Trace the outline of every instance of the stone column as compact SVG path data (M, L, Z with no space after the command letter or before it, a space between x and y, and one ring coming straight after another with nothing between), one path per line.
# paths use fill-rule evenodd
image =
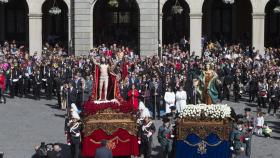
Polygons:
M202 46L201 40L202 34L202 13L190 13L190 52L192 52L194 51L197 56L201 56Z
M72 51L72 35L71 20L71 15L69 12L68 17L68 50L69 52Z
M159 40L158 38L159 42L158 40L159 48L159 52L157 52L161 55L160 58L162 57L162 49L163 45L162 47L163 43L162 28L163 27L162 22L163 18L163 14L161 12L159 15L159 24L158 22L159 28L159 33L158 31L159 35Z
M265 30L265 13L263 12L259 12L261 13L253 13L252 16L253 20L252 25L253 34L252 35L253 42L252 46L256 48L256 50L259 50L260 52L260 54L264 54L264 46Z
M41 55L42 49L42 14L29 14L29 45L30 55L33 55L36 51L38 55Z

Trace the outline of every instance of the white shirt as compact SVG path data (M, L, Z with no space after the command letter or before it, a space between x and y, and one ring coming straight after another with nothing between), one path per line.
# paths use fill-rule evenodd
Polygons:
M263 127L264 123L264 117L262 115L261 117L257 117L256 122L256 126L258 126Z
M173 92L165 92L164 99L166 103L167 104L173 105L172 104L174 105L175 103L175 93Z

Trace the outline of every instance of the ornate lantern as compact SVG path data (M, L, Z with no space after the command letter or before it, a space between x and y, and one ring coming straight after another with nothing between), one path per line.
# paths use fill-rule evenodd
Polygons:
M108 4L112 7L113 7L117 8L119 4L118 0L109 0Z
M274 13L280 13L280 0L279 0L276 7L273 9Z
M56 0L54 0L53 6L51 9L50 7L49 14L56 15L60 14L61 13L61 9L57 6L55 6L56 4Z
M8 3L10 1L8 0L0 0L0 3Z
M176 0L174 7L173 5L172 8L171 12L174 14L181 14L183 11L183 9L180 5L178 1L179 0Z
M234 0L224 0L222 1L226 4L232 4L236 1Z

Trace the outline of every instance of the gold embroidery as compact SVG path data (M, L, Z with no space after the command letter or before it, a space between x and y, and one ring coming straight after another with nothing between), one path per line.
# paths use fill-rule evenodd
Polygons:
M208 146L215 147L221 144L223 142L221 141L220 141L215 144L210 144L203 140L201 142L194 144L192 144L186 140L183 141L188 145L192 147L196 147L197 145L197 148L198 146L197 153L203 155L207 153L207 149L206 147Z
M107 144L107 147L112 150L116 148L117 146L118 143L119 145L119 142L126 143L130 141L130 139L123 140L121 139L117 136L115 137L114 138L109 140ZM101 144L101 142L94 141L93 139L90 139L91 142L95 144Z
M201 138L201 139L205 139L210 133L215 134L222 140L229 140L229 137L232 126L231 127L231 122L227 120L218 120L204 119L202 120L198 119L184 118L178 120L178 125L177 129L178 133L177 134L177 138L180 140L185 140L186 136L187 136L190 134L195 134Z
M122 113L117 110L114 110L110 108L100 111L94 115L87 116L84 120L84 126L83 133L87 136L91 135L92 132L99 129L103 130L106 134L111 135L119 129L123 129L127 131L130 135L137 136L137 127L136 118L129 113Z

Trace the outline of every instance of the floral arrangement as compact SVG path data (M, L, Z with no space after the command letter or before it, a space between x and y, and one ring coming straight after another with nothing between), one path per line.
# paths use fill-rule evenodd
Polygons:
M180 118L188 117L195 118L204 118L202 117L213 119L222 119L229 118L231 115L231 108L225 104L205 105L207 104L199 104L197 105L186 105L186 107L179 115Z

